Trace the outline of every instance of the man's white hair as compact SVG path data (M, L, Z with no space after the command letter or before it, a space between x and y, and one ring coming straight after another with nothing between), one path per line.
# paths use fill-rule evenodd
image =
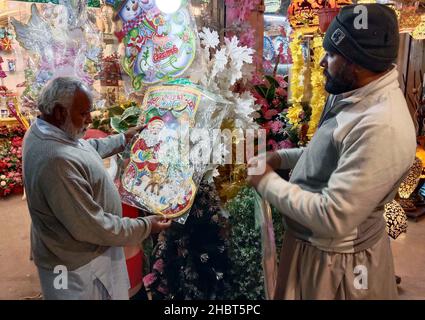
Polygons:
M37 106L41 113L47 115L51 115L56 104L59 104L69 110L72 105L76 91L79 90L86 93L91 103L93 98L91 92L83 82L77 78L71 77L58 77L48 82L48 83L43 89L38 100Z

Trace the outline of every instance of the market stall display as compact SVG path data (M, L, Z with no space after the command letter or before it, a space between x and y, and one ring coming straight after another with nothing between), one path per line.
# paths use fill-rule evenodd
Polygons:
M59 0L55 3L26 5L27 15L11 17L7 27L0 27L0 77L5 84L13 77L12 89L0 87L0 120L14 118L15 127L0 127L0 196L22 191L20 154L23 134L31 123L25 109L30 109L36 114L35 102L41 89L52 78L65 75L77 76L95 90L92 137L121 132L140 124L142 129L119 156L108 160L112 164L108 169L120 193L126 216L131 217L153 213L174 221L172 228L145 242L144 261L139 246L128 251L127 260L132 289L139 290L143 282L150 299L271 299L275 287L278 255L284 230L279 212L261 200L256 192L246 184L246 160L255 154L247 153L249 140L257 152L308 146L318 127L327 96L324 86L325 80L320 62L325 52L322 45L324 26L320 19L321 13L349 4L349 0L322 1L304 0L285 1L231 0L218 13L219 1L173 1L163 6L164 1L144 0L107 0L97 9L88 9L85 1ZM417 161L399 190L399 199L385 205L385 215L389 235L395 239L407 230L406 213L419 202L409 197L419 195L422 169ZM416 7L414 12L400 12L401 32L410 33L420 40L423 34ZM226 11L226 29L197 28L194 18L209 21L207 15L214 12L223 19ZM236 155L236 147L244 143L246 148L239 159ZM253 21L256 14L261 17L261 28L253 27ZM19 45L24 53L21 57L13 52ZM220 136L223 131L231 133L227 141ZM255 139L246 133L255 131ZM101 21L95 15L102 14ZM423 113L420 106L416 112Z

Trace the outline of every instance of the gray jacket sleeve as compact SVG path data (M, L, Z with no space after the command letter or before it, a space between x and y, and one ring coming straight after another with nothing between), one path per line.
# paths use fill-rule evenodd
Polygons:
M105 212L92 197L93 192L90 185L80 172L78 165L67 160L61 159L56 159L51 166L48 166L49 174L49 178L40 180L40 190L44 190L47 203L56 217L76 240L104 246L115 246L138 245L150 234L151 228L151 224L149 220L145 218L138 218L134 219L125 217L121 217L109 212Z
M106 158L123 151L125 147L125 138L123 133L114 135L104 138L98 139L90 139L86 141L98 152L102 159Z
M293 148L291 149L282 149L277 151L277 152L281 159L281 164L280 169L293 169L295 166L298 160L301 156L304 150L304 148Z
M411 154L401 154L395 147L388 147L388 143L393 135L393 129L377 124L368 124L357 127L356 133L346 138L341 146L340 156L337 169L332 174L326 187L319 193L314 193L301 189L298 185L287 182L273 172L266 175L259 183L258 190L262 196L284 214L297 222L313 231L315 235L323 237L342 237L348 234L368 217L378 204L384 201L394 189L401 182L400 178L406 173L414 159L414 148Z

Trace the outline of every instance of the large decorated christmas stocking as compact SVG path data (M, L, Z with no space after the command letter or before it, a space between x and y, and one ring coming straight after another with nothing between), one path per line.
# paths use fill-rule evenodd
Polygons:
M196 185L193 179L194 169L189 160L189 150L186 138L188 138L189 129L193 127L197 110L202 97L202 92L194 87L186 87L175 85L164 85L149 88L146 93L142 108L143 112L143 123L145 127L131 146L130 160L121 178L121 185L126 194L123 198L129 200L132 205L136 205L151 212L173 218L181 216L191 207L196 191Z
M194 30L196 30L189 12L187 0L183 0L179 9L173 13L167 14L158 9L154 0L117 0L116 10L117 14L115 18L122 21L122 30L115 33L119 40L124 42L125 48L125 56L122 62L123 68L130 77L134 90L139 90L143 84L152 84L178 77L191 65L195 57L196 45Z

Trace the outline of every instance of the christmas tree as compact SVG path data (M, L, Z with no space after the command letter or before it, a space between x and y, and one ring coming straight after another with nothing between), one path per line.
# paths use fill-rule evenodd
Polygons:
M229 261L227 249L227 219L221 215L220 201L213 185L201 184L187 220L185 224L173 223L170 229L165 231L159 236L157 244L153 251L154 258L152 272L144 276L145 287L151 295L153 299L182 300L215 299L225 299L225 294L229 289L228 285L229 277Z

